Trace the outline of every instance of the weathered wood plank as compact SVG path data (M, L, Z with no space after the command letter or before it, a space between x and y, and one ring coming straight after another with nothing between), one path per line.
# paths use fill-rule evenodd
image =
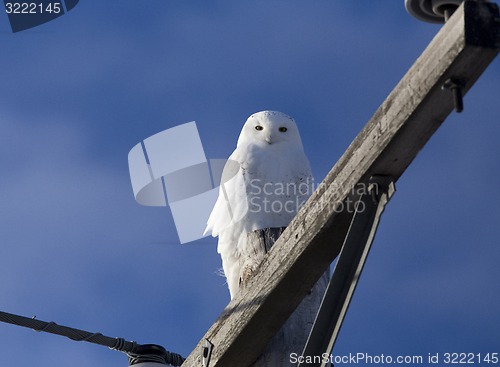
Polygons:
M230 303L204 337L214 345L209 366L245 367L255 361L270 339L287 319L313 285L338 254L353 213L347 204L357 196L357 190L364 190L369 177L374 174L389 175L399 178L428 140L453 109L453 101L450 91L440 88L449 77L463 83L465 93L474 83L497 54L500 46L500 21L496 4L471 1L466 1L443 27L352 143L293 221L275 244L246 288ZM202 366L202 340L184 362L183 367Z

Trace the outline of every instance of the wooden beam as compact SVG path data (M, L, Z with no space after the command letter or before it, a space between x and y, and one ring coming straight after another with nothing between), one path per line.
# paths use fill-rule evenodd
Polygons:
M463 85L463 95L471 87L498 53L500 45L500 22L497 4L466 0L442 28L426 49L365 126L276 243L246 288L232 300L187 359L182 366L189 367L202 366L202 351L206 338L213 345L209 367L247 367L257 358L268 342L339 253L352 215L352 200L364 189L370 175L389 175L397 180L454 107L451 91L442 88L446 80L451 79Z

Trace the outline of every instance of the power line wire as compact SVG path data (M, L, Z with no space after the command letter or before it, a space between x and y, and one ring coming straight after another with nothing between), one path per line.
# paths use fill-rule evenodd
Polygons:
M147 346L138 344L134 341L127 341L122 338L116 338L105 336L100 333L93 333L86 331L65 326L59 325L53 322L47 322L39 320L34 317L30 318L0 311L0 322L7 323L32 329L38 332L45 332L66 337L74 341L84 341L95 344L106 346L111 349L120 351L126 353L131 360L137 359L145 350L151 350L150 345ZM184 358L178 354L169 352L160 347L158 345L155 352L161 351L160 358L167 364L174 366L181 366L184 360Z

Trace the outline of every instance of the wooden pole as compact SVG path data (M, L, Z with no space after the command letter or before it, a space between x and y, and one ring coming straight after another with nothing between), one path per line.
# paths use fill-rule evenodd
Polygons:
M349 207L362 190L366 190L369 177L375 175L388 175L397 180L403 173L436 130L454 108L453 96L451 91L443 87L448 79L460 85L462 96L468 91L498 53L500 46L500 23L498 7L495 3L465 1L442 28L429 45L371 118L302 209L280 237L249 283L229 304L186 360L182 367L198 367L203 365L203 353L206 340L213 346L208 360L208 367L247 367L255 361L268 343L338 254L354 211Z
M283 325L268 343L266 347L255 362L250 366L255 367L291 367L295 365L290 362L290 355L293 353L300 355L303 351L318 310L326 290L328 279L326 272L323 277L318 281ZM257 262L262 262L265 256L271 249L276 241L283 232L285 227L279 228L268 228L248 233L246 250L241 255L241 260L242 276L240 286L240 292L248 286L248 283L257 269L253 266ZM245 264L251 264L251 266L245 266ZM249 261L246 261L247 256Z

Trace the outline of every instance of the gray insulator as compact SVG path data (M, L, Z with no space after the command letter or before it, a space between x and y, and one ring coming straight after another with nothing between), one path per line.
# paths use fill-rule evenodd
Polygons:
M430 23L444 23L447 19L458 7L465 0L405 0L405 6L408 13L418 19Z

